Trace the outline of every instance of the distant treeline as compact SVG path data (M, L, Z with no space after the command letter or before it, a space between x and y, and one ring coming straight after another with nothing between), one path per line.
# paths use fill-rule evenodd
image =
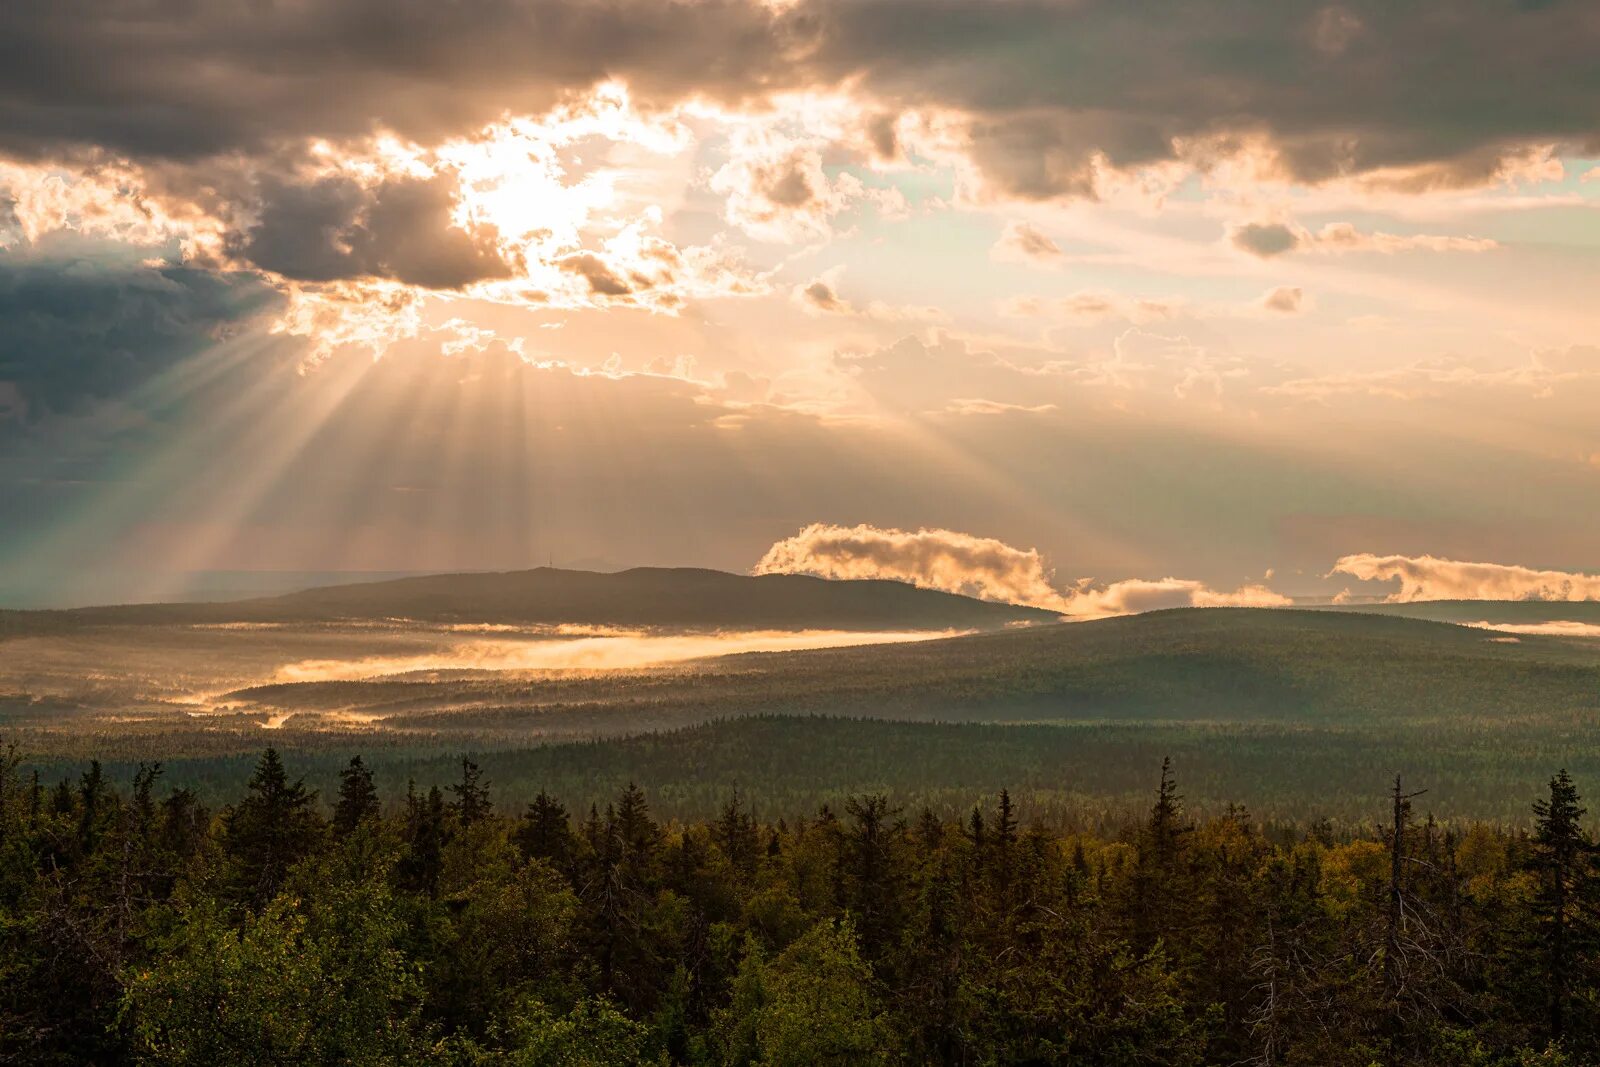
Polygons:
M662 822L646 792L631 784L590 806L541 790L511 811L495 805L500 785L473 759L459 760L448 786L411 787L388 805L364 760L348 759L325 803L268 749L227 803L213 807L146 764L121 788L98 763L55 783L0 754L0 1063L616 1065L1005 1064L1120 1065L1593 1065L1600 1035L1600 875L1577 788L1562 770L1530 805L1530 829L1439 824L1415 811L1418 790L1396 778L1371 831L1338 836L1316 822L1270 834L1242 807L1199 820L1189 813L1168 763L1151 764L1143 814L1115 833L1072 832L1028 824L1007 790L954 817L866 792L791 818L755 818L752 797L729 791L709 819Z
M685 821L715 817L732 789L745 791L765 818L802 816L854 794L879 792L908 811L928 806L942 817L954 817L1006 787L1026 817L1055 829L1113 833L1145 806L1152 769L1168 754L1182 770L1192 812L1219 815L1230 803L1247 802L1264 823L1297 826L1324 818L1339 826L1370 826L1381 809L1380 781L1398 771L1429 785L1425 808L1450 819L1528 825L1527 795L1539 789L1551 766L1565 766L1583 780L1600 778L1600 751L1548 730L1400 724L1337 728L1272 723L1118 722L1017 725L897 722L830 716L750 716L657 733L512 748L485 748L454 737L409 739L382 729L371 736L278 732L310 786L330 797L355 744L371 740L364 753L384 796L395 805L410 781L423 790L455 780L461 754L471 755L497 784L497 801L516 809L546 789L578 807L604 803L631 781L647 790L657 814ZM163 760L168 784L190 788L208 805L227 803L243 788L256 760L251 752L187 759L181 736L156 733L145 748L118 743L119 761L104 764L105 775L126 786L144 761ZM81 774L88 760L30 761L48 782Z

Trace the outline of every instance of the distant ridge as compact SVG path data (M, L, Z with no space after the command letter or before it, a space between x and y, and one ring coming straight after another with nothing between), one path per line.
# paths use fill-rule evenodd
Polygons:
M746 576L708 569L642 568L606 573L543 567L511 572L446 574L321 587L283 595L220 603L156 604L85 608L51 612L12 613L12 623L101 624L259 622L316 622L402 618L434 623L579 624L647 627L892 630L997 629L1011 624L1055 621L1058 613L1024 606L989 602L886 580L836 581L800 575Z
M1600 601L1510 600L1431 600L1433 601L1387 602L1324 606L1318 609L1413 618L1439 622L1467 624L1482 622L1510 625L1534 625L1545 622L1560 621L1600 624Z

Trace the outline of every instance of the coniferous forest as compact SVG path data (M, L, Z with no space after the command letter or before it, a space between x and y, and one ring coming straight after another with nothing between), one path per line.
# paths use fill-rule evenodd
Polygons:
M1600 1036L1600 876L1579 790L1563 770L1533 799L1526 830L1440 822L1425 813L1420 782L1374 783L1374 829L1361 833L1319 822L1265 828L1241 807L1201 821L1188 815L1174 767L1151 767L1148 803L1121 833L1091 833L1034 824L1005 791L956 820L862 794L802 816L765 817L747 797L730 792L716 818L684 825L655 818L646 793L630 785L609 803L570 811L557 796L503 797L469 759L453 786L382 797L362 759L350 759L334 796L319 797L270 749L232 802L211 811L188 789L166 787L154 763L119 788L93 763L74 780L43 781L11 754L0 767L0 1062L35 1064L946 1064L1577 1065L1594 1063Z

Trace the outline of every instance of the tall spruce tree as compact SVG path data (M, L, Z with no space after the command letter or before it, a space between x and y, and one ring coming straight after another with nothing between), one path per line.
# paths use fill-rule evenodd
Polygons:
M1594 908L1595 902L1594 847L1583 832L1581 821L1587 810L1579 804L1581 798L1565 768L1550 780L1548 799L1534 802L1535 822L1532 863L1540 881L1534 905L1544 956L1544 989L1550 1039L1557 1041L1568 1035L1578 973L1594 946Z
M433 897L437 896L442 867L446 810L442 795L437 786L431 787L426 797L419 797L412 782L408 786L405 829L406 853L399 865L400 880L409 890Z
M755 818L741 808L739 793L735 789L724 806L713 829L713 838L737 871L747 875L754 871L760 848L760 843Z
M1189 827L1184 823L1182 802L1168 757L1163 759L1156 800L1138 839L1138 850L1130 890L1132 946L1140 953L1148 952L1158 941L1170 939L1180 926L1180 914L1188 899L1185 874L1181 863Z
M229 887L237 898L259 909L276 895L290 868L313 849L322 833L322 824L315 808L316 794L306 788L302 780L290 782L279 754L271 747L264 752L249 782L246 796L224 815L225 851L230 863Z
M333 817L333 832L342 837L348 835L364 821L377 816L380 809L378 794L373 782L372 772L365 764L361 756L356 754L340 773L340 785Z
M514 834L514 840L525 857L546 860L559 870L570 873L574 852L574 839L567 809L542 789L528 806Z
M482 821L493 811L486 782L482 778L478 764L469 758L462 757L462 781L449 787L456 799L448 806L461 826L469 827Z

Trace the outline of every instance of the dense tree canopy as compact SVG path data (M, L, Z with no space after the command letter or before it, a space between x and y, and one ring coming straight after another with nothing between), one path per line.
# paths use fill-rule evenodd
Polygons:
M717 818L701 823L660 822L639 787L575 814L545 791L511 811L471 760L453 790L411 790L384 809L361 760L350 761L327 808L269 750L234 803L209 813L184 789L161 794L159 767L142 767L126 792L95 767L54 789L8 754L0 763L0 1063L613 1065L1066 1064L1461 1065L1589 1065L1600 1038L1600 879L1576 784L1562 771L1534 807L1533 832L1439 822L1411 810L1418 790L1397 782L1387 807L1376 782L1372 830L1335 832L1325 823L1264 827L1241 808L1201 821L1186 812L1174 767L1150 768L1151 804L1118 834L1047 829L1007 792L956 820L867 793L801 818L759 819L760 794L729 793Z

